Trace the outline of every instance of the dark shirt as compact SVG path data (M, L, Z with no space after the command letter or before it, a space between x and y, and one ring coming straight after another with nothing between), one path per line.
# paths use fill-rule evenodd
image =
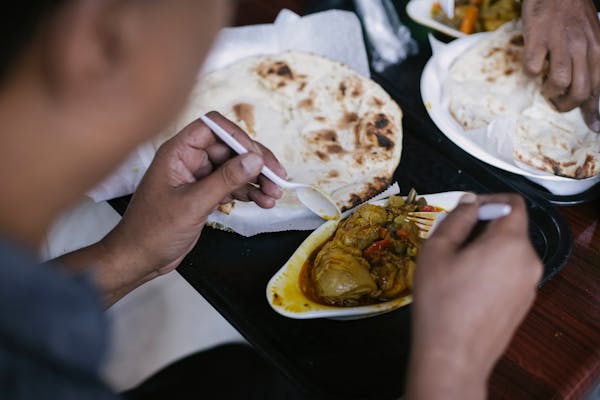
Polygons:
M0 398L36 400L47 399L114 399L114 395L99 378L98 373L107 351L108 341L108 326L100 298L88 275L67 273L55 265L48 264L40 265L35 258L17 247L0 240Z

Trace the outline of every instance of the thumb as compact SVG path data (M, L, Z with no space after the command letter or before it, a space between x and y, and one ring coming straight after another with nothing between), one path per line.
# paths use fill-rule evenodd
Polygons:
M599 95L592 95L588 100L581 105L581 110L585 121L589 128L595 132L600 134L600 124L599 101Z
M250 182L255 181L261 170L264 164L263 160L258 154L250 152L230 159L209 175L192 185L193 189L192 198L201 199L201 203L205 206L207 210L211 210L219 204L221 200L229 195L234 191L246 185Z

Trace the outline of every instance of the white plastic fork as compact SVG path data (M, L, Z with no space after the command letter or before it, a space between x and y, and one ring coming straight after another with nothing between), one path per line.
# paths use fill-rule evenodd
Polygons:
M414 222L420 231L420 236L423 238L427 238L445 218L449 214L443 210L442 211L422 212L413 212L409 213L407 219ZM498 219L506 216L510 214L512 210L511 206L507 204L495 203L490 203L479 206L478 213L478 221L488 221Z

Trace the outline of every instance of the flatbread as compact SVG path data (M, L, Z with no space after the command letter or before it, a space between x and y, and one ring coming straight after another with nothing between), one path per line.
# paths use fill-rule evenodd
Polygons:
M341 64L316 55L299 52L288 52L281 54L246 58L201 78L193 91L188 108L170 132L176 132L203 113L216 110L235 122L255 139L271 149L288 171L288 180L317 185L330 194L343 211L363 202L387 187L400 160L402 145L402 113L400 108L380 86ZM303 208L293 193L286 193L278 205L296 205Z
M600 136L588 128L579 109L566 113L560 113L541 95L542 77L530 77L524 71L522 59L524 50L521 21L513 21L504 25L494 33L489 34L459 57L451 67L446 88L449 101L449 111L453 117L466 130L476 129L485 127L495 119L502 117L515 118L516 127L513 138L513 156L516 161L531 167L557 175L579 179L587 178L600 173Z
M450 69L446 88L449 101L449 111L454 118L465 130L478 129L486 126L498 117L518 114L530 105L539 84L538 80L533 79L526 75L523 69L522 57L524 44L521 29L521 24L517 22L511 22L504 25L495 32L487 35L463 54L459 56Z
M575 109L567 113L559 113L551 106L541 94L536 94L532 105L526 109L518 116L514 138L514 159L533 167L556 175L581 179L591 177L600 173L600 136L587 127L579 109Z

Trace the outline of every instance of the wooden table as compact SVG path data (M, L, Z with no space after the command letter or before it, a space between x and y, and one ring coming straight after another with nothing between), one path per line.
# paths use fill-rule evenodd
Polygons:
M498 364L490 380L489 387L490 399L580 399L600 381L600 227L600 200L589 204L562 208L561 212L570 225L574 239L574 249L570 260L563 270L539 290L538 297L531 311L517 332L508 350ZM236 18L237 24L248 24L272 21L281 7L287 7L301 14L309 0L243 0Z
M517 332L508 350L497 366L491 378L489 390L491 398L522 399L580 399L597 384L600 376L600 230L598 226L600 218L600 200L585 205L561 208L561 212L570 225L574 239L574 249L568 264L558 274L539 290L538 297L531 311Z

